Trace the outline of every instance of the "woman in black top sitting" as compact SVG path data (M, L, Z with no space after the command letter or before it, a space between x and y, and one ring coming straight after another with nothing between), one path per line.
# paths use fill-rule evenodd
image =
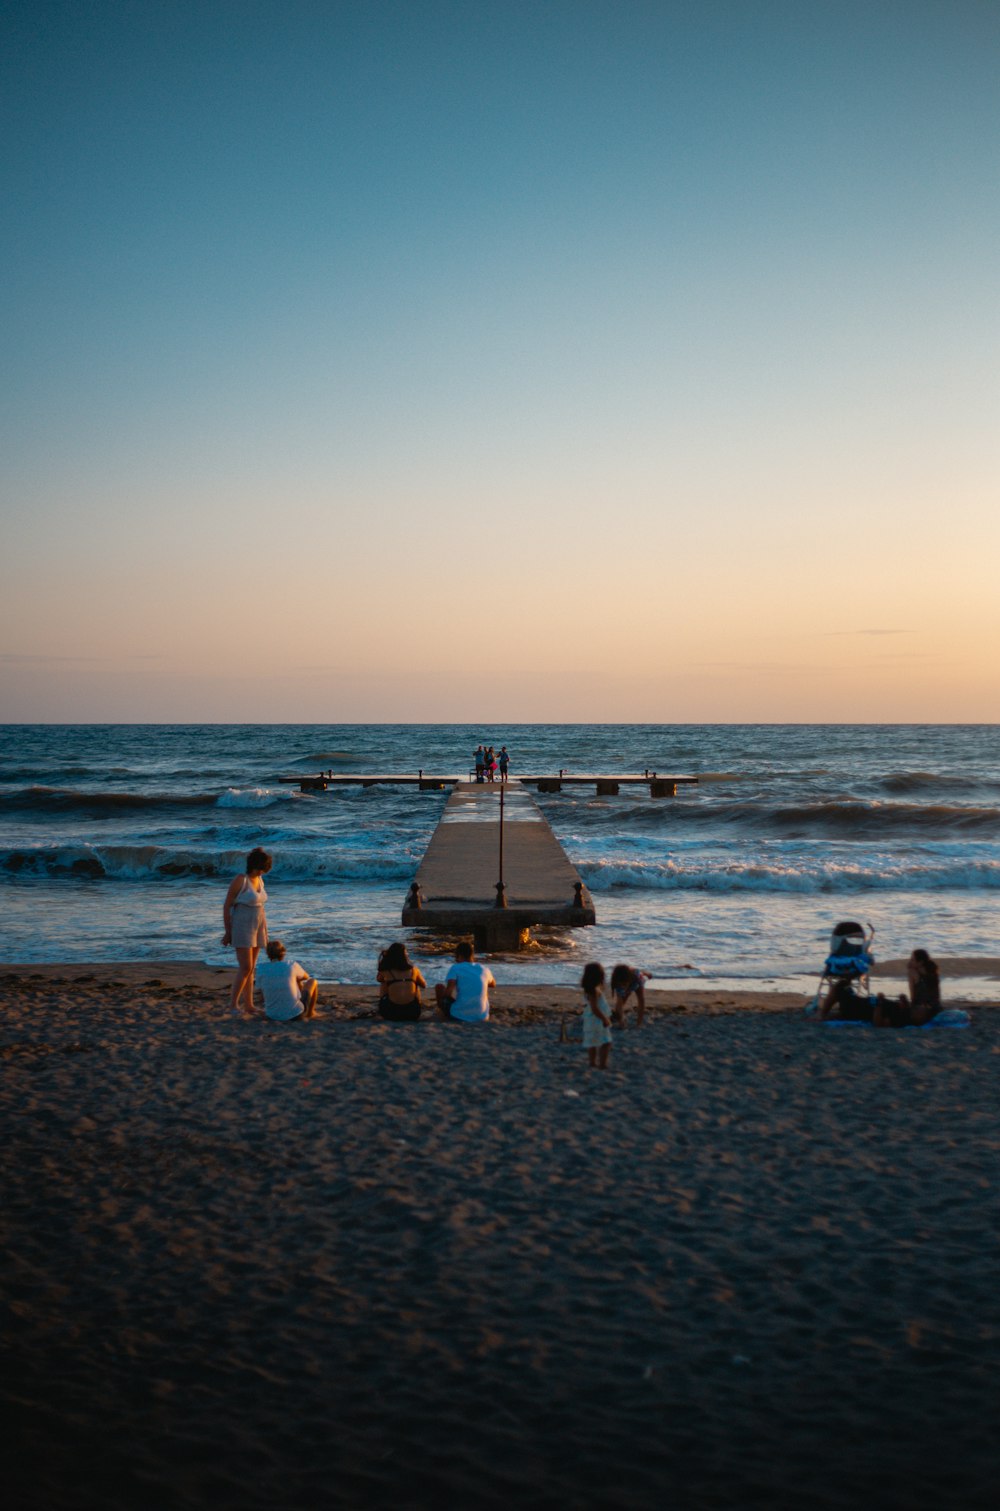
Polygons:
M873 1021L876 1027L924 1026L932 1020L941 1009L940 984L938 967L926 950L918 948L912 952L907 965L909 996L903 994L894 1002L879 994Z
M411 964L404 943L393 943L379 955L377 979L383 990L378 1005L378 1011L383 1018L392 1022L415 1022L420 1019L422 1005L420 992L427 984L419 969Z

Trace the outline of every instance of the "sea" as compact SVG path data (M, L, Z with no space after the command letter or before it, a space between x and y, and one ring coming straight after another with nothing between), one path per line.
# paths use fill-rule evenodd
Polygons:
M1000 955L1000 726L612 725L0 725L0 957L4 962L170 960L233 963L222 943L222 897L250 847L261 845L275 856L267 881L269 931L324 982L372 983L378 952L401 938L432 981L455 941L400 926L404 897L448 795L394 786L349 787L305 794L280 778L319 772L468 775L477 743L508 746L512 778L524 773L681 774L699 778L671 799L654 799L643 785L605 797L582 785L535 798L594 898L598 924L583 930L536 929L526 949L489 960L499 982L575 984L586 961L625 962L650 971L657 985L814 991L833 925L846 918L874 926L876 958L902 957L919 944L936 956ZM962 985L966 998L997 996L985 974Z

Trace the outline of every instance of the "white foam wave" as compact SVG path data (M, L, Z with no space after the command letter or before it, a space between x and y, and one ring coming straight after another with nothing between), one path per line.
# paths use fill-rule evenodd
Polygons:
M928 865L838 863L828 859L822 862L773 863L761 862L738 864L731 861L689 863L673 860L658 863L638 861L612 861L580 864L580 870L590 890L597 892L619 889L660 890L698 890L718 892L753 892L811 893L867 890L922 891L1000 889L1000 861L973 861Z
M229 788L217 798L216 806L220 808L251 809L271 806L276 803L288 801L300 796L295 789L271 789L263 787L255 787L249 789Z

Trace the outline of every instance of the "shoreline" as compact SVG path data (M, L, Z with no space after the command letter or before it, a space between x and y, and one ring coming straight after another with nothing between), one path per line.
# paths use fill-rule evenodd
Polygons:
M129 961L0 963L0 986L70 990L74 1006L108 1000L111 993L118 1003L147 998L162 1004L164 997L175 991L189 1001L202 994L207 1012L225 1008L233 968L191 960ZM663 1015L713 1016L728 1013L800 1014L808 998L803 993L774 986L737 988L728 985L693 984L668 988L646 987L647 1018ZM500 984L491 991L491 1020L501 1023L537 1022L557 1013L564 1014L577 1010L581 995L578 985L527 982ZM980 1009L1000 1006L1000 957L954 957L938 958L947 1005ZM377 989L372 985L347 984L319 978L319 1019L360 1020L375 1016ZM884 983L891 993L897 982L905 984L906 960L890 960L875 966L872 985ZM962 997L961 981L997 982L995 1001ZM432 985L425 994L423 1021L435 1021ZM634 1002L627 1016L634 1022Z

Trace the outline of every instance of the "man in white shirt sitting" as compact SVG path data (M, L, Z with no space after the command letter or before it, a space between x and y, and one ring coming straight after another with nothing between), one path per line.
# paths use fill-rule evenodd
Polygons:
M319 985L298 962L285 960L286 951L282 941L274 939L266 946L267 960L257 964L256 979L263 992L265 1017L275 1021L289 1021L299 1017L307 1020L314 1019Z
M488 1021L490 1013L489 989L497 984L488 966L474 962L473 944L463 940L456 948L456 962L449 969L444 982L435 986L438 1011L442 1018L464 1022Z

